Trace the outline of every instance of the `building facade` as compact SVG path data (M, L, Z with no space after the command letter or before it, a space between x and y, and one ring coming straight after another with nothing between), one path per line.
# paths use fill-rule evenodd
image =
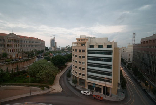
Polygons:
M79 85L87 89L94 90L99 93L102 94L110 96L111 94L117 95L117 89L119 88L120 80L120 64L121 60L120 51L118 47L116 42L110 42L109 43L108 38L104 38L86 37L85 35L81 35L80 38L76 38L77 42L73 42L72 45L72 70L72 78L78 79L77 80Z
M126 47L122 47L121 50L121 58L122 58L128 63L132 63L133 55L133 45L128 45L126 49Z
M9 58L22 58L22 52L25 52L37 50L45 50L45 41L42 40L37 38L24 36L13 34L15 33L6 34L4 33L0 33L0 54L1 54L5 52L7 53Z
M153 34L152 36L144 38L141 39L141 43L140 44L136 44L134 45L133 54L133 65L137 67L138 68L141 73L142 71L142 73L148 82L149 83L154 86L156 87L156 34Z
M55 37L51 39L50 40L50 48L51 46L50 51L55 51L57 48L57 42L55 42Z

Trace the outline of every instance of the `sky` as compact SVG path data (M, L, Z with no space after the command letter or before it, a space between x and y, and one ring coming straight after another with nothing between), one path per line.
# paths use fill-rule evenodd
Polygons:
M72 46L72 42L75 42L77 37L78 38L82 35L99 38L108 37L108 40L117 42L118 47L126 47L129 43L132 44L133 33L136 33L135 43L140 43L141 38L143 38L154 35L152 34L156 32L156 0L0 0L0 33L7 33L7 34L12 32L18 35L20 35L39 38L45 41L45 46L50 47L50 39L55 36L55 38L58 47L64 47L68 45Z

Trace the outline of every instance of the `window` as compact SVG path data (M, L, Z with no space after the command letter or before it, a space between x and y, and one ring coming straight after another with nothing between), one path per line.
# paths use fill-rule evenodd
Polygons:
M77 57L77 55L74 56Z
M77 52L77 49L75 49L75 52Z
M77 61L74 62L77 63Z
M81 75L81 73L78 74Z
M78 57L81 58L81 56Z
M107 45L107 48L112 48L112 45Z
M75 73L76 74L77 74L76 70Z
M85 74L82 74L82 76L85 76Z
M74 67L77 68L77 66Z
M103 48L103 45L98 45L98 48Z
M74 49L73 50L74 52Z
M81 46L85 46L85 44L81 44Z
M82 50L82 52L85 52L85 50Z
M82 64L85 64L85 62L82 62Z
M85 70L85 68L82 68L82 70Z
M85 56L82 56L82 58L85 58Z
M81 67L79 67L79 70L81 70Z
M80 52L81 52L80 48L79 51Z
M79 61L79 64L81 64L81 61Z
M94 48L94 45L90 45L89 49L90 48Z
M74 66L74 65L73 64L73 66Z
M73 60L74 62L74 59Z

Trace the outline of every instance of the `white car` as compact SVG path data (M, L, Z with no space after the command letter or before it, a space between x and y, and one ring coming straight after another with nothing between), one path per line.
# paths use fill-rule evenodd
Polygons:
M86 95L90 95L91 93L88 91L81 91L82 94Z

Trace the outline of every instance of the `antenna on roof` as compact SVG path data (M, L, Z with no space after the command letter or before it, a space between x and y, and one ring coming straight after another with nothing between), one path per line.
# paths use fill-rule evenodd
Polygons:
M134 33L133 32L132 44L135 44L135 38L136 34Z

